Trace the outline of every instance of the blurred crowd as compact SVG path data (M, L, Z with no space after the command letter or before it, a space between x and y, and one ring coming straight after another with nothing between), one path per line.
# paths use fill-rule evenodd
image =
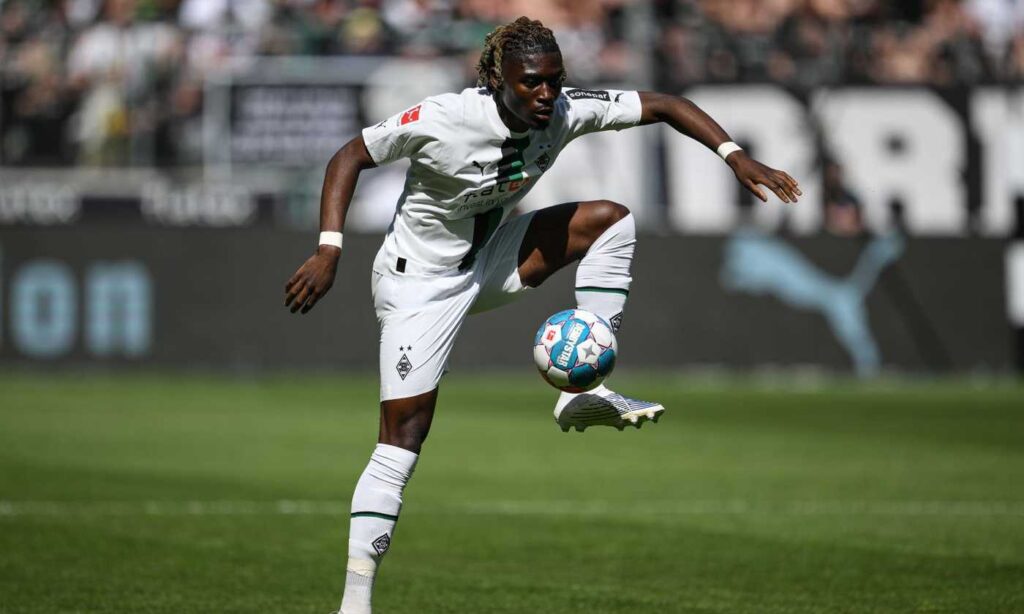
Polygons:
M574 84L619 83L676 90L696 82L768 81L803 87L851 82L923 83L941 86L1019 80L1024 74L1024 0L582 0L0 0L0 165L159 165L196 162L204 77L231 62L267 55L337 55L464 56L466 84L474 79L472 68L484 36L496 25L526 13L556 30Z
M841 83L904 83L949 86L997 81L1016 81L1024 77L1024 0L672 0L660 4L661 35L658 43L662 85L678 87L696 81L771 81L802 87Z

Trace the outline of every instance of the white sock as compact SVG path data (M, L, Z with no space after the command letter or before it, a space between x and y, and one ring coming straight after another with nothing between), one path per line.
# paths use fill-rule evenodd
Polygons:
M576 277L576 293L577 307L594 313L609 322L614 332L618 332L632 279L630 273L636 238L634 217L630 214L609 227L592 245L578 266ZM572 393L562 392L556 404L556 413L576 395ZM603 384L591 390L590 394L602 394L610 391Z
M373 585L378 565L389 548L402 504L402 492L416 465L418 455L410 451L385 444L377 444L368 464L357 483L352 502L348 549L348 559L345 588L341 608L341 614L370 614Z
M576 298L578 308L590 311L605 319L617 333L621 323L623 310L632 280L630 272L636 239L634 217L630 214L609 227L591 246L579 264L576 274Z

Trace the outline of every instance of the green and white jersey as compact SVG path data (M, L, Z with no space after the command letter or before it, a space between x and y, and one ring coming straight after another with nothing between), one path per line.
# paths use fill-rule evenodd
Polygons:
M401 196L375 266L394 272L400 257L411 272L429 275L443 274L468 268L479 251L570 141L586 133L635 126L641 119L641 105L637 91L564 89L556 103L548 128L514 134L503 124L492 96L484 89L470 88L461 92L435 96L362 132L368 152L378 166L403 158L412 160Z

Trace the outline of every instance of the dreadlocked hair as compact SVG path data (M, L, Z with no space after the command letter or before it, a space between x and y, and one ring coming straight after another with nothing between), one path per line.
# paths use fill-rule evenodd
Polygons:
M504 58L519 58L536 53L561 52L551 30L547 28L539 21L523 16L510 23L497 27L486 36L483 50L477 65L478 77L477 85L492 90L492 83L499 85L503 83L501 68ZM565 80L566 75L564 69L561 78Z

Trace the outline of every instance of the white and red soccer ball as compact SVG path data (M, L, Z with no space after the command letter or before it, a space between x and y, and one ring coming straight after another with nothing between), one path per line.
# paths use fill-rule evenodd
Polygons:
M536 365L544 379L553 386L564 391L576 393L590 390L599 385L614 369L617 351L617 342L613 331L607 322L591 312L580 309L570 309L555 314L548 318L537 332L533 353Z

